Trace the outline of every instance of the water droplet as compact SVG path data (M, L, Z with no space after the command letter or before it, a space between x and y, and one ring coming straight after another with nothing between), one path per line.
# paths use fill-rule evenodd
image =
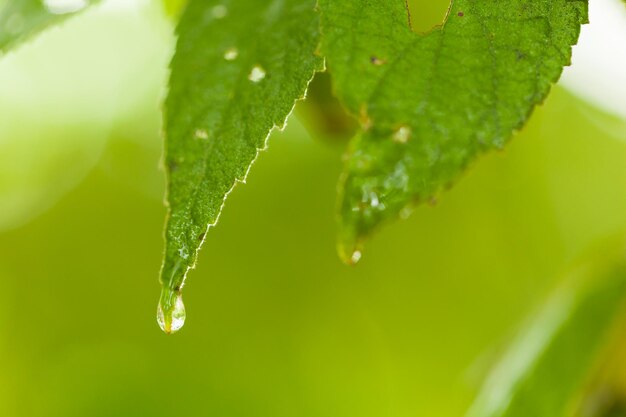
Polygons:
M194 136L198 139L208 139L208 134L206 130L202 129L197 129L194 134Z
M63 14L76 12L81 10L87 6L87 0L44 0L45 6L50 13L57 14Z
M167 334L175 333L182 328L185 322L186 316L185 308L180 291L176 292L168 289L163 289L160 302L157 311L157 321L161 329Z
M256 83L264 79L266 75L266 74L265 70L261 67L257 65L253 68L248 77L249 80Z
M371 194L370 192L370 205L375 208L379 206L380 202L379 201L378 195L376 193L372 192Z
M408 142L410 138L412 133L410 128L406 126L401 126L393 135L393 140L398 143L406 143Z
M362 256L361 248L362 246L360 242L357 243L354 239L350 237L352 235L344 235L343 239L340 239L338 246L338 253L341 260L347 265L352 266L356 264L361 260Z
M238 56L238 50L235 48L229 48L224 54L224 59L228 61L232 61L236 59Z
M222 5L215 5L211 10L211 15L216 19L221 19L227 16L228 12L228 10L226 6Z

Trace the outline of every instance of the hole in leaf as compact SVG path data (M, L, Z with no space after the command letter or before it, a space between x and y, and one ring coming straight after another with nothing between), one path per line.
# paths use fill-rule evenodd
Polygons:
M300 120L314 137L332 144L336 144L343 145L356 134L358 127L357 121L349 115L338 99L334 95L332 91L332 82L331 75L326 72L321 73L317 73L309 86L305 100L297 103L296 110L296 114Z
M407 1L410 12L412 28L415 32L422 33L430 31L434 27L442 24L447 14L450 7L450 0L409 0Z

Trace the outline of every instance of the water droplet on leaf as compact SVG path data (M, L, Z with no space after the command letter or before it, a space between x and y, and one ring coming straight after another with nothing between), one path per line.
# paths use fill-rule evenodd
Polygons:
M229 48L224 54L224 59L228 61L232 61L236 59L238 56L238 50L235 48Z
M196 138L201 139L208 139L208 134L206 130L202 129L197 129L194 134Z
M214 18L217 19L221 19L227 16L228 12L228 10L226 6L222 5L216 5L211 9L211 13Z
M260 81L265 78L266 74L265 70L261 67L257 65L253 68L248 77L250 81L255 82L255 83Z
M157 312L157 321L161 329L167 334L175 333L183 327L186 317L185 307L182 299L182 295L180 291L175 291L163 288Z
M377 208L379 206L380 202L377 194L372 192L371 194L370 192L370 203L371 207Z
M353 252L350 258L351 263L354 264L358 263L362 256L362 253L359 251L357 250Z
M87 6L87 0L44 0L45 6L50 13L57 14L63 14L76 12L81 10Z
M340 237L338 244L338 253L341 260L347 265L352 266L358 263L362 257L362 237L358 237L353 230L344 230Z
M411 133L412 133L410 128L406 126L402 126L395 132L393 136L393 140L398 143L407 143L411 137Z

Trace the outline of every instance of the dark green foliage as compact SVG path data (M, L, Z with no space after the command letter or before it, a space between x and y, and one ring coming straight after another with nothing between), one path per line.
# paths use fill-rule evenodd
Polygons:
M166 137L165 160L168 177L168 194L169 216L166 228L166 249L161 279L164 289L161 303L165 312L171 311L176 294L180 292L187 271L195 265L197 254L209 226L216 223L226 196L237 182L243 182L258 152L266 147L266 139L273 128L283 126L297 99L302 98L314 73L322 68L322 59L314 53L318 45L318 17L314 10L315 0L286 0L281 2L266 0L244 0L214 1L196 0L189 3L178 26L178 41L176 54L172 62L169 95L166 102L165 133Z
M587 22L587 5L585 1L557 0L454 1L445 23L424 36L413 33L410 27L405 2L401 0L319 0L322 21L322 50L338 96L361 123L361 132L352 144L343 179L340 211L343 255L348 262L357 260L363 240L381 224L400 215L407 215L415 204L429 200L451 184L478 155L490 149L501 149L515 130L521 128L534 107L543 100L565 66L570 63L571 45L576 43L582 23Z

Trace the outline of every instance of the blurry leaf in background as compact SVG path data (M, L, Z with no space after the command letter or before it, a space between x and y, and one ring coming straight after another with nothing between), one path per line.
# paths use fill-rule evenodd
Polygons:
M166 14L171 17L175 19L179 17L189 0L163 0L163 4Z
M355 135L358 129L358 124L354 118L348 114L339 101L333 94L331 76L328 72L318 72L308 87L307 92L306 99L298 103L295 110L298 117L311 133L316 138L327 140L329 144L345 146L345 143Z
M608 346L601 351L591 378L589 378L583 390L571 404L569 415L577 417L626 417L626 352L624 348L626 344L626 315L623 310L618 313L617 321L609 338Z
M188 329L175 338L163 338L154 322L154 292L145 290L154 284L162 251L163 173L156 168L160 155L159 115L166 57L172 47L172 35L159 14L127 7L127 0L119 0L119 11L102 25L84 25L72 35L75 42L91 43L90 31L97 29L103 39L96 47L106 51L106 39L117 34L134 49L119 58L130 65L103 65L88 76L105 85L123 84L116 116L100 160L79 183L39 216L17 228L0 231L0 278L5 296L0 304L0 417L203 417L207 416L254 417L441 417L462 416L472 403L490 361L476 361L505 343L520 322L560 285L561 272L597 243L626 231L626 146L596 122L605 116L563 89L557 87L506 152L490 154L434 208L424 205L407 221L388 226L371 244L371 252L360 268L343 268L333 251L335 186L341 168L339 151L312 141L297 119L291 118L285 131L272 133L272 151L261 154L246 187L235 188L218 226L208 235L187 299L193 310ZM56 100L55 112L76 112L71 133L79 138L91 135L93 116L80 110L86 101ZM626 357L616 369L621 379L613 387L611 413L583 417L624 417L622 399L626 394ZM28 106L2 106L0 127L12 118L35 124L47 112L35 112ZM14 97L38 95L38 85L20 81L22 71L10 71L0 93L13 84L21 86ZM33 66L48 67L58 49L38 41L31 45L39 51ZM71 98L85 90L84 82L59 84ZM70 30L84 15L43 36ZM418 1L417 19L432 2ZM158 53L144 58L141 47ZM110 102L101 103L106 115ZM73 62L60 54L70 68Z
M106 149L106 173L101 164L49 211L21 228L0 233L0 276L7 295L0 305L0 408L7 407L9 417L134 417L148 413L149 417L222 415L248 417L361 417L462 416L476 395L483 369L471 380L468 375L480 356L507 341L512 329L559 284L560 273L597 241L626 229L626 195L615 190L626 183L626 144L609 137L587 119L578 99L558 88L507 152L490 155L435 208L423 206L414 217L386 228L371 244L371 252L358 269L341 266L332 248L334 187L341 168L338 151L310 140L298 120L291 119L286 130L272 134L272 152L262 153L246 186L236 188L218 226L208 236L186 300L193 309L188 328L175 338L162 337L154 321L153 292L162 246L163 202L136 191L136 184L161 180L163 174L154 168L150 177L125 178L129 156L124 154L129 137L111 138ZM153 165L159 156L151 151L133 155L136 167ZM159 139L152 117L134 120ZM157 102L141 102L142 112L158 114ZM173 383L163 394L164 381Z
M616 318L619 313L624 313L623 309L626 298L626 254L620 245L619 254L604 265L593 264L579 270L572 279L566 281L554 297L549 300L543 311L534 318L529 326L512 345L502 361L491 375L469 413L467 417L551 417L566 416L586 382L590 380L592 372L599 361L598 355L609 340L612 326L617 322L624 323Z
M97 2L100 0L0 0L0 52L5 52L10 49L51 25L60 22L62 19L82 10L89 5Z
M0 278L7 296L0 305L0 412L9 417L163 417L180 416L297 417L462 416L471 404L482 378L467 378L478 357L507 340L512 330L558 283L561 271L597 240L626 230L626 194L615 191L626 182L626 143L612 139L588 120L579 100L558 88L507 151L490 155L435 208L420 207L416 216L386 228L371 244L371 252L360 268L347 268L339 263L333 249L334 186L341 167L338 151L311 141L297 119L290 119L286 131L272 133L272 151L262 153L246 186L236 188L218 226L210 232L185 300L193 309L188 328L175 338L162 337L154 321L154 292L145 290L155 284L162 247L163 201L136 191L141 184L148 186L162 180L163 173L154 168L159 152L125 152L138 138L125 136L125 124L113 130L102 161L81 183L44 214L21 228L0 232ZM135 131L149 130L153 134L139 142L159 141L157 101L138 101ZM153 64L149 59L133 68L117 68L137 77L137 89ZM104 70L100 77L120 78L120 73ZM138 176L131 167L154 167ZM141 33L127 32L125 41L130 42ZM161 90L161 83L153 84L150 96ZM29 113L29 109L16 108L10 114ZM124 93L134 97L134 83Z
M597 106L586 101L582 101L580 106L587 119L610 137L622 141L626 141L626 119L614 113L610 113L603 111L599 111Z
M520 129L534 107L544 99L571 56L571 45L576 44L581 24L587 21L586 2L562 0L453 2L446 22L425 35L418 35L411 30L405 2L381 0L368 2L320 0L322 49L339 98L360 121L362 133L354 139L342 181L340 247L340 254L346 262L353 263L359 259L363 241L383 223L400 216L406 217L415 204L426 202L453 182L478 155L492 149L501 149L516 129Z
M150 169L156 170L162 144L152 135L141 134L147 126L157 132L159 123L148 125L137 122L146 100L153 103L149 113L154 119L166 74L166 66L172 40L170 30L156 6L146 6L139 2L127 3L121 9L112 2L87 11L64 25L62 30L51 31L0 60L0 213L0 230L18 227L44 212L64 194L83 180L85 175L95 166L110 135L124 124L124 131L138 146L152 148L156 155ZM160 183L152 193L160 194ZM146 183L138 187L146 190ZM129 173L129 179L138 177Z
M626 59L626 55L623 51L626 43L626 8L621 0L593 0L589 5L590 24L583 26L580 39L575 48L571 66L565 68L562 79L562 84L569 89L592 104L608 113L619 116L626 122Z
M280 2L265 0L243 0L215 1L193 0L187 7L178 27L177 49L171 65L171 76L165 108L165 160L168 177L167 199L169 210L166 227L166 246L161 279L163 290L160 301L159 317L167 334L172 328L172 315L175 309L183 316L180 294L187 271L195 265L198 251L204 240L207 229L216 223L226 198L237 182L243 182L259 151L265 148L271 130L284 125L297 100L303 97L307 86L316 71L323 68L323 60L315 54L318 43L318 17L314 10L316 0L288 0Z

